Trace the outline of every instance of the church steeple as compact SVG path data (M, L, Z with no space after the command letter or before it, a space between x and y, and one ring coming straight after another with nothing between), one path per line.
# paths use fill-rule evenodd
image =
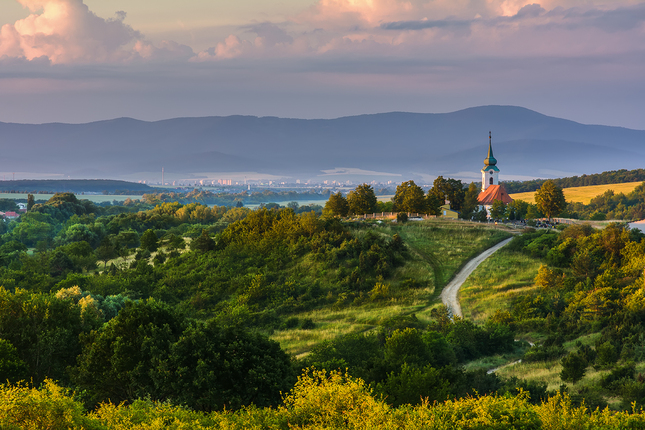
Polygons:
M498 161L493 157L492 142L492 134L493 133L489 132L489 142L488 155L484 162L484 166L481 170L482 174L482 192L486 190L490 185L499 185L498 176L499 170L496 165Z
M489 131L489 144L488 155L486 159L484 161L485 166L495 166L497 162L493 155L492 144L492 132Z

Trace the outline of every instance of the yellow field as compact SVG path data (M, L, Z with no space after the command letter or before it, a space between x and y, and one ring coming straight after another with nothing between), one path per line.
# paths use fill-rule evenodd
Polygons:
M601 185L565 188L563 190L564 195L567 202L580 202L588 205L593 198L604 193L608 190L613 190L616 194L621 193L627 194L634 190L642 182L632 182L628 183ZM535 192L527 192L525 193L517 193L509 195L516 200L522 200L532 204L535 203L534 196Z

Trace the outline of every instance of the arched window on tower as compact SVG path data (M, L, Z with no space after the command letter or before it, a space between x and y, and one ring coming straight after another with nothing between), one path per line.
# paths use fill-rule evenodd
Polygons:
M494 178L490 177L489 182L490 185L493 185L493 179Z

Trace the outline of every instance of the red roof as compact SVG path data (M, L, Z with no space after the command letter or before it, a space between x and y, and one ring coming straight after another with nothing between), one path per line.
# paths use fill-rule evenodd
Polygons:
M490 185L485 191L480 193L478 197L478 202L482 205L492 205L493 201L500 200L506 204L510 203L514 200L509 196L503 185Z

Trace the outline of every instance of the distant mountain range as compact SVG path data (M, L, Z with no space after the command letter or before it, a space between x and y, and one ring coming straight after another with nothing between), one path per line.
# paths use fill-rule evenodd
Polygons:
M427 183L438 175L477 181L487 151L489 130L493 132L493 147L502 179L543 178L595 173L608 170L640 168L645 164L645 131L614 127L582 124L541 114L521 107L505 106L482 106L444 114L426 114L398 112L347 117L329 120L310 120L244 116L185 118L148 122L125 118L82 124L43 124L39 125L0 123L0 172L28 172L62 177L161 180L161 167L165 168L166 180L178 179L239 177L245 175L270 178L363 180L388 179L397 182L412 179Z

